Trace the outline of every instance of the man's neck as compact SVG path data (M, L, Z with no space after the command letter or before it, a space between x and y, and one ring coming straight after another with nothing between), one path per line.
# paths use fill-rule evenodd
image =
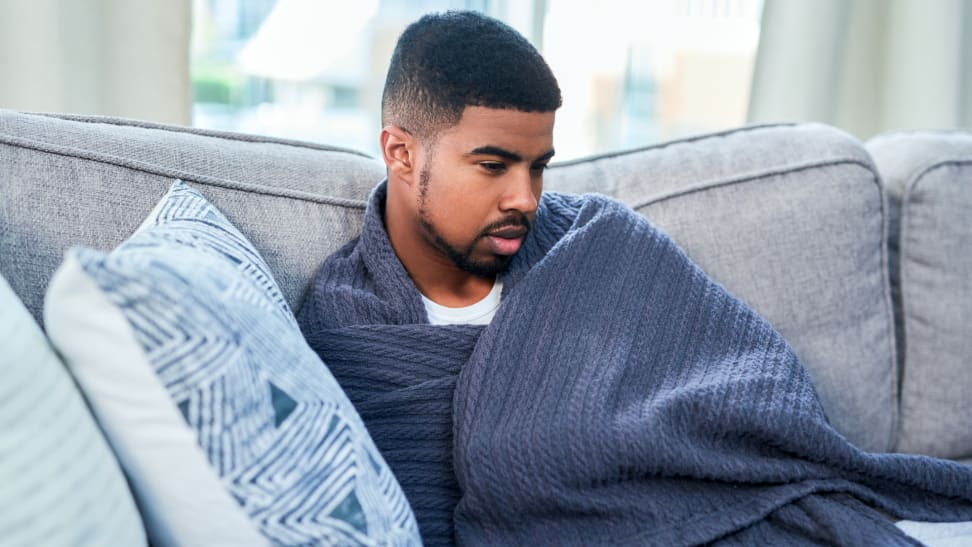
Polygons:
M425 297L440 305L455 308L468 306L480 301L487 296L494 286L495 278L491 277L487 278L471 275L465 272L458 272L464 275L451 278L447 276L438 275L416 276L406 267L407 271L418 289Z

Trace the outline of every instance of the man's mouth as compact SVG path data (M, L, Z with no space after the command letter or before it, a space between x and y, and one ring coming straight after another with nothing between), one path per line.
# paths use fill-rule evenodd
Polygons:
M515 254L520 248L528 230L524 227L520 226L510 226L489 233L486 238L493 253L500 255L507 256Z

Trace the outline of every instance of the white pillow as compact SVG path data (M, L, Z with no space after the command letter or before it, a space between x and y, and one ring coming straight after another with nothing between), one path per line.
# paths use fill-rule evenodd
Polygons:
M373 443L356 412L324 364L307 345L266 264L248 240L208 201L183 183L177 181L135 234L109 254L73 248L50 283L44 315L50 334L88 398L134 487L153 545L332 544L421 544L413 514L398 484Z
M70 545L75 546L146 545L145 532L134 501L119 466L72 380L35 321L4 279L0 277L0 435L0 545Z

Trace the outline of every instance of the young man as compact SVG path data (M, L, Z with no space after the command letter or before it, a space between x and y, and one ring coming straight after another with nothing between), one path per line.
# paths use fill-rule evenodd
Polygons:
M561 95L551 71L533 47L508 26L473 12L425 16L404 31L393 56L384 93L381 144L388 177L372 193L360 236L325 261L299 317L307 338L347 391L410 500L426 544L693 544L720 541L730 544L912 544L888 517L926 520L972 520L972 468L917 456L863 454L830 428L805 370L779 335L755 313L706 277L670 240L629 209L607 198L542 194L542 173L553 154L552 130Z
M394 251L424 298L431 323L487 323L498 306L501 284L495 279L520 248L534 218L541 192L543 171L553 155L554 112L562 103L556 80L542 58L526 40L496 22L470 13L456 13L437 18L427 17L403 33L388 73L382 104L381 148L388 173L384 220Z

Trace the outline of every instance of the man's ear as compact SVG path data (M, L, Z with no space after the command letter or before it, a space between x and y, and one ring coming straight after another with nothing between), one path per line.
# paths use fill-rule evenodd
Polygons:
M413 135L400 127L393 125L386 125L381 132L380 141L383 159L386 165L389 179L395 178L410 184L414 176L416 156L416 145L417 141Z

